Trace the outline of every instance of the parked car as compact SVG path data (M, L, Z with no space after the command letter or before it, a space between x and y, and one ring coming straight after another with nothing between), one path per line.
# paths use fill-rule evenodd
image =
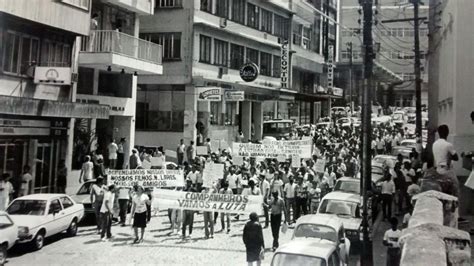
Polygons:
M97 181L95 180L91 180L84 182L82 185L74 195L71 195L71 197L75 202L79 204L83 204L84 208L84 214L85 216L92 215L95 213L92 205L90 196L92 188L92 185Z
M348 117L345 117L341 118L337 120L337 124L342 126L343 127L350 127L352 124L352 119Z
M276 119L276 120L263 121L263 136L265 137L270 136L268 137L273 137L280 140L281 139L287 139L289 138L289 134L293 131L294 124L293 120L289 120Z
M323 197L319 206L317 213L320 214L331 214L336 216L340 218L343 222L347 238L351 241L351 244L360 244L360 237L362 233L362 219L361 212L362 204L360 195L336 191L329 193ZM371 211L369 211L369 215L368 220L371 221Z
M407 119L404 111L397 111L392 114L392 119L394 124L399 126L403 126L406 123Z
M416 140L414 139L407 139L402 141L401 141L400 145L392 148L392 155L397 156L400 154L405 158L409 158L409 155L412 151L412 149L417 147Z
M331 113L335 115L337 116L335 117L346 117L348 115L346 109L346 107L332 107L331 109Z
M321 130L325 129L328 130L332 128L333 124L332 122L321 122L316 124L316 130Z
M64 194L33 194L15 199L8 207L7 211L14 223L18 225L18 243L30 243L35 250L39 250L43 247L45 238L66 231L69 236L75 236L78 230L77 225L84 216L84 209L83 204L78 204L68 196Z
M289 266L296 265L294 266L306 265L325 266L329 265L334 266L343 266L347 265L348 259L348 254L344 254L344 251L340 249L332 242L326 240L304 239L297 239L283 245L274 252L271 264L273 266Z
M344 248L346 253L349 254L350 250L350 240L346 238L344 227L342 222L339 218L332 215L322 214L314 214L310 215L306 215L299 218L296 223L295 228L293 232L292 240L306 238L322 239L333 242L340 248Z
M3 211L0 211L0 265L5 265L7 257L7 252L10 248L14 246L17 241L18 235L18 229L16 225L7 213Z

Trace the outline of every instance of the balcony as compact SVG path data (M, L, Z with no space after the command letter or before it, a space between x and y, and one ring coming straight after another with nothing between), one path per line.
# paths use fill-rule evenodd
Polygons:
M157 44L137 38L133 36L115 31L107 30L97 30L91 32L89 36L82 38L81 49L79 56L79 62L80 66L110 71L120 72L122 69L127 73L148 74L162 74L162 46Z
M154 0L153 1L149 0L107 0L107 2L120 7L141 15L153 15L154 11Z

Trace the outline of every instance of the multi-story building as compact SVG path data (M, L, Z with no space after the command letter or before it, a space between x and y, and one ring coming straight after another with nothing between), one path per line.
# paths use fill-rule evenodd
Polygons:
M413 5L408 1L379 0L374 7L374 23L372 31L376 53L376 60L375 71L377 79L376 91L373 96L376 103L385 106L393 106L406 107L415 106L414 44L414 27L412 22L393 22L389 23L384 21L410 18L414 18ZM354 98L358 98L362 80L363 49L361 45L363 18L361 7L357 0L343 0L342 7L341 23L346 27L341 32L340 59L340 85L347 88L350 84L348 72L352 68L353 76L352 83ZM420 43L422 70L427 69L425 57L427 51L428 41L427 35L428 31L426 24L420 23ZM428 97L427 90L427 75L422 74L422 103L426 105ZM419 17L424 17L428 16L428 5L420 5ZM352 56L352 67L350 65Z
M69 165L73 147L71 118L86 119L108 119L109 107L95 104L75 103L75 77L77 77L77 57L80 44L75 37L89 35L90 15L90 0L16 0L14 1L0 1L0 173L8 173L13 177L12 181L17 192L21 181L22 168L26 165L31 166L34 192L53 192L56 184L56 174L60 161L65 159Z
M135 144L135 127L136 119L135 112L137 96L137 78L143 75L161 75L164 71L161 63L162 55L162 46L139 38L140 16L145 15L152 15L154 11L154 1L144 0L94 0L91 6L91 29L90 34L82 39L78 58L79 64L79 77L77 89L77 102L92 103L111 106L108 119L76 120L74 128L76 133L74 137L74 160L72 164L72 169L80 169L83 155L91 151L103 154L106 166L108 165L107 147L113 139L117 143L123 138L127 139L124 146L124 164L116 167L126 167L131 150Z
M474 6L474 2L465 0L455 1L447 1L431 0L430 5L430 23L429 58L430 63L429 74L429 140L433 142L436 136L436 128L440 125L444 124L448 125L450 130L449 141L453 144L458 154L474 151L474 95L471 90L474 83L474 76L472 72L474 65L472 54L472 48L474 44L474 31L472 27L472 10ZM469 172L462 168L462 164L454 162L455 168L458 176L468 176ZM472 196L472 191L467 193Z
M162 76L140 75L137 98L136 144L146 146L163 146L174 151L180 139L185 139L187 144L199 134L214 140L225 140L224 146L232 142L240 129L246 139L260 139L262 135L262 124L264 120L279 118L290 118L299 123L314 122L318 115L313 101L327 101L330 96L318 96L318 89L325 86L324 48L328 39L320 36L329 31L329 41L336 42L336 24L332 20L328 31L316 8L321 8L321 2L317 1L203 0L185 1L176 0L172 1L156 1L155 15L141 18L140 37L162 45L164 71ZM258 68L258 76L254 81L244 82L240 75L240 69L248 63L254 63ZM216 93L214 99L199 99L205 91ZM337 19L337 4L331 1L331 15ZM240 95L240 99L229 97L227 94ZM284 68L285 63L290 67Z

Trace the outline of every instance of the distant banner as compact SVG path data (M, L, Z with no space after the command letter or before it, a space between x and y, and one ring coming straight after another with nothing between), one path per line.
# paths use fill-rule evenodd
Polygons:
M153 169L129 169L125 170L109 170L107 174L108 174L108 184L113 184L117 186L124 187L131 187L135 185L139 185L145 187L180 187L184 186L184 176L183 171L179 170Z
M314 167L315 171L315 172L320 173L324 173L325 171L325 166L326 162L325 159L318 159L315 163Z
M153 197L158 203L160 209L179 209L201 211L211 211L229 213L247 214L255 211L257 214L261 214L262 210L263 199L261 196L243 195L220 194L214 193L215 194L203 193L187 192L171 190L157 189L154 192Z
M263 144L243 143L234 143L232 148L233 156L253 157L277 158L282 155L292 157L296 155L302 158L311 158L312 140L297 140L295 141L267 141Z

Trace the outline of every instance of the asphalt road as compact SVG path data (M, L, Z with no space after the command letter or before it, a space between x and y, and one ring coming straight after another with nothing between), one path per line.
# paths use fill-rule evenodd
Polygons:
M112 229L113 239L108 242L102 242L91 222L84 224L79 228L78 236L70 238L63 235L53 236L47 240L43 249L39 251L32 251L23 245L17 245L10 252L8 261L6 265L66 265L140 265L144 264L165 265L246 265L245 247L242 240L242 231L246 221L231 222L231 233L217 232L214 238L206 240L204 236L203 221L202 215L196 215L192 238L183 241L180 235L170 235L169 224L166 212L160 212L157 216L153 217L146 230L144 242L137 244L132 244L134 238L131 226L123 227L114 225ZM272 240L271 229L267 228L264 233L266 247L271 247ZM292 232L291 226L287 233L280 236L280 244L289 242ZM263 265L270 265L272 253L268 248ZM358 265L359 257L353 254L350 259L350 265ZM215 230L221 229L219 220Z

